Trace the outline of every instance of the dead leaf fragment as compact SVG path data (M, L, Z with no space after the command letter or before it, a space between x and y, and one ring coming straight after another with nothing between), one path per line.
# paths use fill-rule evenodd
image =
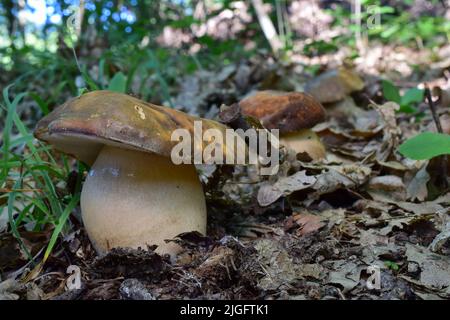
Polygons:
M396 149L399 143L399 138L401 134L401 130L397 125L396 115L396 111L400 109L399 105L394 102L388 102L382 105L373 104L372 106L379 112L384 122L383 135L383 141L381 146L377 151L377 158L379 161L386 162L391 155Z
M17 300L19 299L19 295L13 292L20 289L20 285L16 280L12 279L8 279L0 283L0 300Z
M137 279L133 278L124 280L120 286L119 291L122 298L129 300L155 300L154 295L146 288L144 284Z
M286 177L280 179L272 185L264 185L259 189L257 197L258 202L262 207L267 206L273 203L283 196L286 196L296 191L302 190L310 187L315 184L316 180L315 176L307 176L305 170L297 172L293 175Z
M415 262L419 264L421 270L420 279L421 284L432 290L439 290L443 294L450 297L450 258L445 256L436 254L431 252L428 249L415 245L406 244L406 249L407 247L406 255L409 261Z
M264 290L279 290L283 288L289 287L291 282L301 277L299 266L294 263L286 250L280 246L277 241L268 239L261 239L255 244L255 248L258 252L258 261L264 273L263 277L258 282L258 286Z
M427 166L426 162L419 171L415 175L409 183L407 187L407 195L409 199L413 201L416 199L420 201L424 201L428 195L427 183L430 179L430 176L426 170Z
M363 266L359 266L355 263L350 261L340 260L334 262L333 267L334 270L329 273L327 282L341 285L343 288L343 292L345 293L351 290L357 286L359 282L361 270L363 269Z
M406 200L406 193L405 186L401 178L397 176L391 175L387 175L385 176L380 176L374 177L369 180L367 192L371 195L374 200L382 201L386 202L386 199L391 199L395 201L402 201Z
M326 194L342 188L354 188L367 182L371 172L370 168L363 165L350 164L352 165L330 166L325 166L328 170L316 176L317 180L315 184L311 187L317 191L309 195L309 198L314 199L323 194Z
M407 202L391 202L395 205L407 211L412 212L417 215L434 214L438 212L444 208L440 205L436 203L430 202L415 203Z
M293 216L294 221L298 224L299 228L297 229L296 234L299 236L303 236L320 229L326 225L319 216L311 214L305 213L301 213L303 214L297 214Z
M445 243L447 243L450 239L450 220L446 214L447 213L440 213L441 219L443 222L443 226L440 233L434 238L432 242L429 246L429 249L434 252L438 252L441 250Z

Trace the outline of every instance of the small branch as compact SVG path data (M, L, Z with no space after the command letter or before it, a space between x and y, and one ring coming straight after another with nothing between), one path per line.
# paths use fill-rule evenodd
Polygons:
M441 188L448 189L448 184L447 178L448 172L447 173L448 164L447 155L443 155L438 157L437 162L438 160L438 170L439 170L436 181ZM443 131L439 116L437 112L436 108L432 99L431 92L428 86L425 83L425 96L432 114L432 116L436 126L438 132L442 134Z
M425 95L432 114L437 130L439 133L443 133L442 125L441 124L436 108L432 99L431 92L428 86L429 85L425 85Z

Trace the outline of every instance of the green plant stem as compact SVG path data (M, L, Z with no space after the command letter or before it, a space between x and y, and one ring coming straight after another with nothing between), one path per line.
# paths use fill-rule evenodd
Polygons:
M425 91L425 95L432 114L433 119L435 123L437 130L439 133L443 133L443 131L442 126L433 101L432 100L431 93L428 87L426 87Z

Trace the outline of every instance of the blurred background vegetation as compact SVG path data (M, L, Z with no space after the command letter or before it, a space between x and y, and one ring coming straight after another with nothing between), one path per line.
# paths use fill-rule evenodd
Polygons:
M310 57L336 52L343 46L355 49L350 56L355 59L358 55L358 26L355 14L355 3L361 2L361 19L366 22L374 13L374 7L380 15L380 21L370 29L362 25L362 41L378 41L383 43L406 45L419 50L425 47L432 48L448 42L450 35L450 22L445 1L436 0L426 1L352 0L346 1L318 0L288 1L284 0L256 1L204 0L121 1L55 0L3 0L0 9L0 87L15 83L14 92L28 91L37 94L41 106L52 107L85 87L89 89L107 87L109 81L117 75L115 82L126 91L156 102L172 103L172 96L182 76L203 69L217 68L250 57L261 51L270 53L271 47L263 33L255 9L255 4L262 4L263 10L270 18L275 29L282 53L279 57L290 59L300 56Z

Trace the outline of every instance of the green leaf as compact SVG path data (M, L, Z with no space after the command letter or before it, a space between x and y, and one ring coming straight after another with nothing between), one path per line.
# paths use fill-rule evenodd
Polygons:
M437 133L428 132L424 132L406 141L400 145L398 151L404 156L416 160L421 160L430 159L440 155L450 154L450 135Z
M411 114L414 113L418 111L417 109L408 104L404 105L400 105L400 109L397 111L400 112Z
M124 93L126 92L126 79L125 75L121 72L117 72L111 80L109 84L108 89L109 90L117 92Z
M401 99L401 105L408 105L412 103L418 103L423 101L424 97L424 91L423 89L413 88L405 92L405 93Z
M380 10L376 13L381 14L390 14L395 13L396 9L394 7L386 6L382 6L384 7L379 7L376 9Z
M195 24L199 24L200 21L196 19L192 16L186 16L186 17L174 21L169 24L171 27L176 28L182 29L183 28L187 28L191 27L191 25Z
M400 30L400 26L396 24L394 24L386 29L386 30L381 33L381 37L385 39L387 39L391 37Z
M418 29L420 37L425 38L432 36L436 31L435 29L436 29L435 23L433 19L421 18L417 24Z
M399 269L399 265L394 262L390 261L384 261L385 266L389 269L393 270L394 271L398 271Z
M401 98L399 90L396 86L389 81L385 80L383 80L382 83L383 93L386 99L390 101L396 102L397 104L401 104Z

